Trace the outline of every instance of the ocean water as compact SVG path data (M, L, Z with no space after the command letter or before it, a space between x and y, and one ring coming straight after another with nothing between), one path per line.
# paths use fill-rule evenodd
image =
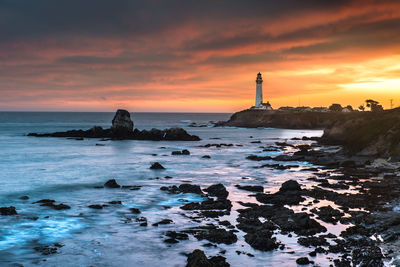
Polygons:
M191 122L206 124L210 121L227 120L231 114L149 113L131 113L136 128L141 129L183 127L191 134L198 135L202 140L198 142L168 141L101 141L97 139L73 140L65 138L39 138L25 136L31 132L51 132L75 129L86 129L96 125L109 128L114 113L82 113L0 112L0 206L16 206L18 216L0 216L0 266L18 263L28 266L186 266L186 254L197 248L203 249L208 256L220 255L221 251L226 250L224 255L232 266L296 266L295 260L313 250L297 245L295 235L291 238L277 234L277 239L286 244L286 249L267 252L256 251L244 242L243 232L238 232L238 242L231 245L220 244L216 247L202 247L208 240L199 241L192 236L188 240L173 244L164 244L165 232L169 230L180 231L207 223L216 223L214 218L196 222L187 217L191 211L183 211L179 207L188 202L203 200L200 196L192 194L173 195L160 190L161 186L178 185L182 183L198 184L203 187L222 182L228 189L233 208L230 216L220 217L221 221L226 219L236 224L237 209L243 208L237 201L256 202L249 192L239 190L233 185L263 185L266 192L275 192L283 182L289 179L296 179L306 187L314 184L306 178L312 177L312 172L299 170L311 166L304 162L292 162L280 164L299 164L299 169L280 170L256 167L269 162L257 162L244 159L250 154L265 155L276 155L292 151L262 152L261 147L288 140L289 144L308 143L312 141L291 141L292 137L321 136L322 130L293 130L262 128L255 129L211 127L188 127ZM71 209L58 211L32 203L45 197L69 205ZM120 185L138 185L143 187L139 190L113 189L99 189L94 187L103 185L106 181L115 178ZM57 243L63 244L56 254L43 255L33 249L38 246ZM89 209L88 204L103 204L114 200L122 201L122 205L111 205L101 210ZM199 147L211 143L233 143L231 147L211 148ZM314 260L322 266L329 266L328 256L318 256ZM189 149L191 156L172 156L171 151ZM328 230L336 235L343 229L343 225L329 225ZM148 169L153 162L160 162L166 169L162 171ZM172 219L173 223L156 227L151 224L166 218ZM146 217L150 226L142 227L135 220L139 217ZM131 213L128 208L139 208L142 213L137 215ZM238 255L235 251L245 251L256 256ZM18 199L26 194L30 200ZM202 155L210 155L211 159L203 159Z

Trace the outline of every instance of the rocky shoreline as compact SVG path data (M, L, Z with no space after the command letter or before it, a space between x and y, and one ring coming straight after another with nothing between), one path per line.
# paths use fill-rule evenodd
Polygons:
M372 146L375 142L382 143L382 138L389 143L376 153L358 153L363 150L351 150L346 143L342 146L342 138L348 135L349 131L358 134L352 123L335 123L327 127L322 138L295 138L263 147L261 141L250 141L254 144L261 144L253 155L240 155L243 159L258 164L253 168L268 168L276 170L290 170L311 172L308 180L312 185L290 178L281 184L279 189L274 192L266 192L263 185L246 184L246 177L233 187L246 193L251 200L247 202L239 201L234 202L231 189L220 183L203 186L197 184L185 183L160 187L160 193L171 195L194 194L201 197L202 201L183 203L180 207L181 215L191 220L193 224L167 231L161 236L164 243L171 245L192 240L205 241L204 247L211 247L220 249L218 255L211 256L199 249L184 252L187 257L187 267L206 266L230 266L229 261L224 256L227 251L223 247L243 241L256 251L288 251L288 245L279 237L296 238L297 243L310 251L308 255L299 257L295 260L296 264L318 266L318 258L327 257L332 266L400 266L400 253L398 249L400 245L400 162L392 160L396 157L397 120L395 123L386 127L386 132L379 132L378 137L359 141ZM65 133L46 134L47 136L64 137L88 137L99 138L106 133L109 139L129 139L136 130L131 131L132 126L129 122L127 127L118 127L113 119L113 127L102 131L97 135L87 131L72 131ZM150 224L141 209L131 207L128 212L136 217L128 218L142 227L157 227L173 224L173 220L166 218ZM41 199L32 203L58 211L75 208L51 199ZM142 186L130 185L120 185L113 179L95 188L100 190L104 188L115 190L140 190ZM383 113L375 116L377 121L361 119L355 123L356 127L364 129L364 124L375 125L382 118L397 117L397 113ZM110 201L106 203L91 203L88 208L98 210L122 205L122 201ZM63 244L54 245L34 248L44 255L57 253ZM217 149L244 146L223 143L202 145L203 149ZM1 216L16 216L19 211L13 206L0 208ZM193 155L188 150L171 151L171 156L180 157L189 157ZM158 172L166 170L164 166L155 161L149 168ZM224 216L231 216L235 203L241 206L233 220L226 220ZM334 234L329 231L329 226L343 226L342 232ZM236 253L254 257L250 251L237 250ZM275 156L263 156L263 152L283 152ZM312 166L300 168L301 162L307 162ZM158 133L156 138L167 138L162 134ZM390 156L390 158L380 158L380 156ZM165 179L173 178L165 175ZM139 136L138 131L134 136Z

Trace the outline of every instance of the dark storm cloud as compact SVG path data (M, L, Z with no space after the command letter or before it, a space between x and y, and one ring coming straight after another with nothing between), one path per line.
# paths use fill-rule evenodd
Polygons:
M177 1L165 1L161 0L139 1L119 0L115 1L101 0L70 0L66 1L42 0L35 1L27 0L0 0L0 31L1 41L26 38L30 39L41 38L48 36L69 35L102 36L106 35L130 38L137 34L156 34L166 28L176 26L183 23L187 20L223 20L239 18L270 17L270 18L289 13L297 13L306 10L319 10L343 7L349 1L320 1L316 0L300 1L267 1L263 0L255 1L197 1L193 0Z

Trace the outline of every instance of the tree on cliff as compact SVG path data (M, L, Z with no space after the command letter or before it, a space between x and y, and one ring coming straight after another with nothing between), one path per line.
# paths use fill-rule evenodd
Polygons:
M357 108L361 111L364 111L365 109L364 105L361 105Z
M337 112L341 112L343 108L342 107L340 104L332 104L329 108L330 111Z
M379 102L371 99L368 99L364 102L366 102L366 106L369 107L372 112L384 111L383 110L383 109L382 105L379 105Z

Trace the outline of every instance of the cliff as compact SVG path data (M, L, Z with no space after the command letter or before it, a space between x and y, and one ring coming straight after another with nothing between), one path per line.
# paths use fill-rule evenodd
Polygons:
M400 158L400 108L378 112L360 112L355 116L339 118L336 122L328 126L325 130L320 142L326 144L342 145L351 154L355 154L365 156Z
M339 119L351 116L353 113L327 112L304 112L282 111L251 110L244 110L233 114L229 120L225 122L220 122L215 125L218 126L230 126L251 128L264 127L291 129L323 129L332 124Z

